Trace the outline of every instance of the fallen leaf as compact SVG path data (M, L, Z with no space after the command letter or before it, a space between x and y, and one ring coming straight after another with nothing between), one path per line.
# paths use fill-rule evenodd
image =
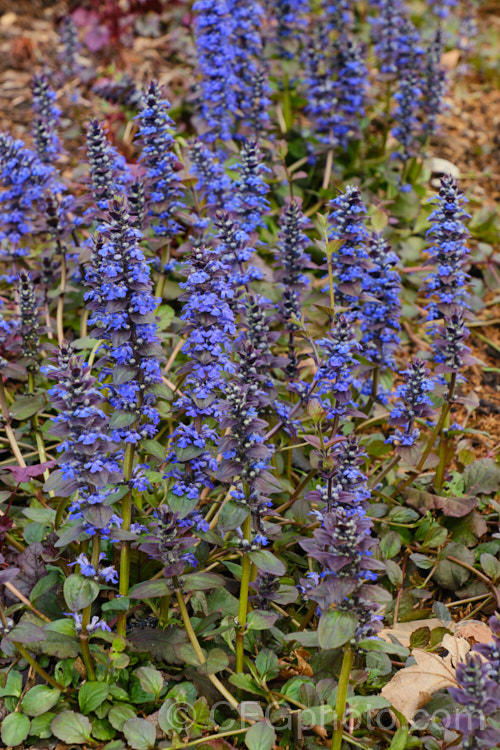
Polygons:
M460 58L461 52L457 49L453 49L442 54L441 59L441 64L446 70L450 71L456 68L458 64Z
M490 643L493 639L493 635L491 630L484 622L469 620L465 620L465 621L453 624L455 625L453 630L454 634L465 639L471 638L478 643Z
M297 649L292 653L296 656L298 668L298 673L305 676L309 677L313 677L313 670L310 665L306 658L310 656L309 652L304 649Z
M382 629L378 634L381 638L392 643L391 636L397 639L404 647L409 647L411 635L420 628L427 627L431 631L436 628L446 627L451 629L452 623L446 623L438 618L429 618L403 623L397 623L396 627Z
M449 658L450 656L452 666L456 668L457 664L465 660L465 656L470 649L470 646L465 638L455 635L444 634L442 641L442 645L448 652Z
M391 702L392 706L411 721L419 709L426 705L434 693L445 688L458 686L455 676L455 671L450 654L443 658L436 654L419 649L414 649L412 653L417 663L398 671L391 680L384 687L381 692L382 696ZM456 645L456 654L460 651L461 646Z
M429 618L403 623L398 623L394 628L385 628L380 631L378 636L391 643L391 636L395 638L405 647L409 647L411 635L416 631L421 628L427 627L431 631L437 628L445 628L450 631L455 636L462 639L471 639L477 643L489 643L493 638L492 632L488 626L480 621L470 620L465 620L461 622L446 622L438 618ZM443 646L446 647L443 639Z

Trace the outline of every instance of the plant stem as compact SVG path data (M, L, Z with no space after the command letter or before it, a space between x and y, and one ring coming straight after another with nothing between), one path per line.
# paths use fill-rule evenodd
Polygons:
M434 428L421 457L413 473L401 484L396 488L399 493L407 487L420 472L423 468L428 457L434 445L435 440L439 436L449 414L451 409L451 405L456 385L456 373L453 373L450 380L447 399L446 403L443 405L440 417Z
M61 270L60 289L57 303L56 318L56 326L58 343L60 347L64 341L64 326L63 322L64 304L66 288L66 260L64 251L60 243L58 243L61 256Z
M341 750L343 729L343 724L345 713L350 676L354 655L353 647L347 646L344 650L341 672L337 688L336 707L336 723L332 739L331 750Z
M59 691L66 692L67 688L58 683L55 679L44 670L24 647L22 644L14 641L14 646L32 667L37 674Z
M244 553L242 563L242 574L240 586L239 608L238 615L239 630L236 636L236 672L241 674L244 670L244 637L245 633L248 608L248 603L249 587L251 572L251 561L247 554ZM243 538L250 543L251 537L251 514L249 513L242 526Z
M49 623L51 622L51 619L34 607L30 600L26 597L18 590L16 586L9 581L3 584L17 599L22 602L32 611L40 618Z
M87 630L87 627L90 621L92 604L90 604L82 611L82 632L80 636L80 640L82 651L82 657L86 668L88 679L93 680L95 679L95 675L92 657L90 653ZM97 573L98 569L100 552L100 536L97 532L92 539L92 552L91 563Z
M207 661L193 628L183 597L180 587L179 581L177 577L173 577L173 581L175 588L176 597L183 622L185 628L191 644L201 665ZM207 674L208 678L233 708L238 709L238 702L214 674Z
M5 390L3 383L3 380L0 376L0 409L4 423L4 427L6 435L12 450L12 452L17 462L23 469L27 466L22 455L11 426L9 409L8 408Z
M40 463L45 463L47 459L43 437L40 430L38 415L36 414L31 417L32 426L35 437ZM28 394L35 394L34 379L34 373L28 373ZM51 473L47 470L43 474L45 481L47 481ZM51 496L53 496L52 492Z
M119 592L121 596L127 596L129 591L130 571L130 543L124 540L121 545L120 555L119 586ZM132 491L130 488L122 501L122 528L125 532L130 530L132 514ZM128 443L125 450L124 467L124 477L126 482L129 482L132 476L134 453L134 444ZM126 633L126 624L127 612L119 612L117 622L117 634L125 637Z

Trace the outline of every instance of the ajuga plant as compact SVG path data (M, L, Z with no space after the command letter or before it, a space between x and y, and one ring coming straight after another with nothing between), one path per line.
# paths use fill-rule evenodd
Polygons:
M137 137L143 143L140 161L145 169L147 185L146 195L149 208L149 214L156 235L171 238L179 229L175 214L181 204L180 199L181 192L178 175L175 170L176 158L173 152L174 141L171 131L174 124L168 114L169 102L163 98L158 82L152 82L144 94L141 109L137 118L140 124Z
M196 0L193 6L194 16L194 29L200 75L200 90L201 113L204 127L203 138L210 143L219 140L224 142L231 138L235 118L237 77L235 70L235 51L231 43L232 23L227 0Z
M445 174L436 189L425 158L438 155L437 121L447 137L439 46L451 47L444 32L458 27L452 5L445 29L428 7L397 3L196 1L191 8L179 2L157 17L158 4L149 2L137 16L137 33L156 38L121 50L111 72L91 50L79 60L74 26L65 18L65 85L58 91L55 56L49 49L33 82L35 128L0 135L0 416L0 745L7 747L70 746L108 749L206 746L270 750L274 747L393 750L405 748L488 747L498 745L498 620L489 620L498 597L498 468L494 418L483 413L494 404L496 306L495 219L476 188L474 153L466 181L474 198L466 208L463 185ZM446 629L466 615L492 632L457 665L450 658ZM406 696L421 692L417 673L423 661L450 677L451 693L437 690L417 723ZM399 637L400 622L412 622L411 639ZM144 43L148 49L138 72L132 64ZM491 367L483 380L477 348ZM120 4L112 4L117 27L123 28ZM155 81L142 80L152 65ZM93 18L89 8L74 19Z
M463 747L469 750L479 750L497 746L500 741L500 731L498 723L500 709L500 621L498 615L490 617L489 621L492 637L489 643L475 645L471 651L466 654L465 661L457 666L457 679L458 687L449 688L449 693L462 709L444 720L444 725L459 732L463 741Z
M56 96L46 75L42 74L33 76L32 83L33 109L34 115L33 135L38 155L42 162L50 164L59 155L61 147L57 131L61 110L55 103Z
M124 192L124 186L129 178L125 158L121 156L107 138L103 125L96 119L92 119L89 123L87 129L87 154L90 172L92 197L97 207L104 210L108 207L109 202L116 194Z

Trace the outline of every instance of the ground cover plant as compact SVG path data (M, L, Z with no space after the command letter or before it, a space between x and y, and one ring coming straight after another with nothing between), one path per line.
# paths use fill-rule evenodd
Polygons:
M45 9L43 18L58 45L35 48L9 12L0 18L12 64L29 67L30 100L22 139L15 123L0 133L0 410L0 733L4 747L125 749L182 748L392 748L491 748L500 746L499 436L488 427L500 408L484 395L500 371L483 359L498 354L497 213L492 194L479 199L466 171L442 155L462 87L477 74L498 89L500 73L475 4L468 2L222 0L110 3Z

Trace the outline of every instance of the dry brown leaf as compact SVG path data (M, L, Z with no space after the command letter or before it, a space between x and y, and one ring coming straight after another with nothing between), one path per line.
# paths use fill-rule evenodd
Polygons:
M486 624L479 621L465 620L463 622L455 623L454 634L466 639L470 638L479 643L490 643L493 639L493 635L491 629Z
M314 676L313 675L313 670L308 661L306 660L310 657L310 653L304 649L296 649L293 653L297 660L298 670L299 674L310 677Z
M415 648L412 653L417 663L398 671L382 690L382 696L392 703L394 708L404 715L410 722L419 709L425 706L435 692L448 687L458 686L455 676L455 671L449 654L445 659L436 654Z
M441 64L445 69L450 71L456 68L458 64L461 54L459 49L455 49L444 53L441 57Z
M431 631L436 628L440 627L444 627L453 633L454 636L460 637L466 639L471 639L477 643L489 643L492 639L492 632L487 625L479 621L445 622L438 618L429 618L403 623L398 623L394 628L384 628L379 632L379 636L391 643L391 636L395 637L403 646L409 647L411 635L417 630L423 627L428 627Z
M454 635L444 634L442 641L442 646L449 652L445 660L449 663L451 659L452 666L456 668L457 664L465 660L465 656L470 649L470 645L465 638Z

